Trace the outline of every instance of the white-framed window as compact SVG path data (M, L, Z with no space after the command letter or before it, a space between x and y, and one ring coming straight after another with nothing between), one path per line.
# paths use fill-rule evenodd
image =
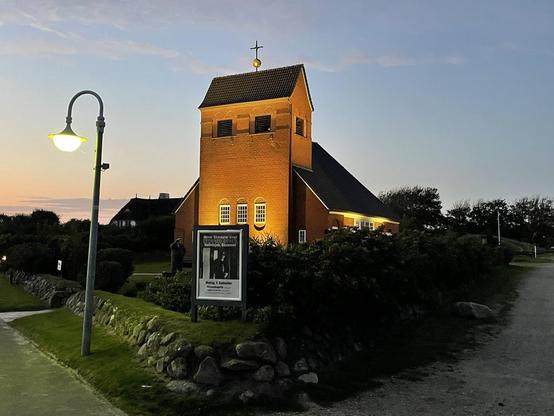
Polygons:
M307 239L306 234L306 230L302 229L298 231L298 243L303 244L301 243L306 243Z
M226 204L227 205L220 205L219 208L219 223L222 225L230 224L230 205Z
M373 230L373 223L370 222L368 218L363 218L359 219L355 219L354 222L354 227L360 229L368 229Z
M237 224L246 224L248 221L248 205L244 203L239 203L241 204L237 204Z
M258 224L262 224L266 222L266 203L256 203L255 206L255 215L254 222Z

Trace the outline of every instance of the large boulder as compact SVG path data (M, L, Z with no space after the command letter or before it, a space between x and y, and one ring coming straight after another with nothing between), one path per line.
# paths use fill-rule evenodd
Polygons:
M187 362L185 358L181 357L177 357L169 363L166 370L169 376L174 379L182 379L186 377L187 373Z
M308 384L317 384L319 380L317 374L313 372L311 372L309 373L303 374L298 377L298 381Z
M495 314L488 306L481 304L473 302L457 302L453 304L453 311L456 315L464 318L484 320L485 319L495 319Z
M221 382L223 378L220 371L215 359L212 357L205 357L200 363L199 367L194 377L194 382L201 384L218 386Z
M178 393L185 394L198 393L200 390L198 386L194 383L189 381L181 380L174 380L169 382L166 386L169 390Z
M249 371L258 369L260 367L260 363L256 361L250 360L245 360L233 358L221 364L221 367L227 370L234 371Z
M252 376L254 380L261 382L267 382L272 381L275 375L275 371L271 365L264 365L258 369Z
M236 345L236 353L239 358L248 359L253 359L268 362L274 364L277 362L277 357L274 348L269 344L265 342L260 342L248 341Z

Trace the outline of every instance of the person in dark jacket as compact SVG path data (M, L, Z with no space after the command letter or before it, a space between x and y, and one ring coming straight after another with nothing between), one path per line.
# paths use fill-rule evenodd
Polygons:
M177 271L181 271L183 268L183 261L186 251L186 250L182 244L180 238L178 238L170 245L171 257L171 274L174 275Z

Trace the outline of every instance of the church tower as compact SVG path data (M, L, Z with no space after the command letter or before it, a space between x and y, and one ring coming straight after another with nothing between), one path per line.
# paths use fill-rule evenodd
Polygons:
M250 235L255 238L271 236L285 245L289 240L289 217L291 209L290 197L293 165L311 169L311 132L312 106L303 65L286 67L214 78L200 107L201 117L199 203L198 224L250 224Z

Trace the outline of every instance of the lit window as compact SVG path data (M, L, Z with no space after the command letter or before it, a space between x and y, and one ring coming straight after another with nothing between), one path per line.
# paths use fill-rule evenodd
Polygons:
M255 117L255 133L260 133L267 132L271 131L271 116L269 115L265 115L263 116L259 116Z
M299 229L298 236L298 242L301 243L301 244L306 242L306 230L302 230L304 229L300 230Z
M219 208L219 223L223 225L224 224L230 224L230 205L220 205Z
M255 223L261 224L266 222L266 204L264 203L256 203L255 206Z
M229 120L221 120L217 122L217 137L221 137L230 136L232 135L232 120L228 119Z
M296 134L299 135L304 136L304 120L298 117L296 117Z
M246 224L248 220L248 205L246 204L237 204L237 224Z
M374 224L372 223L369 224L369 229L372 230L374 230Z

